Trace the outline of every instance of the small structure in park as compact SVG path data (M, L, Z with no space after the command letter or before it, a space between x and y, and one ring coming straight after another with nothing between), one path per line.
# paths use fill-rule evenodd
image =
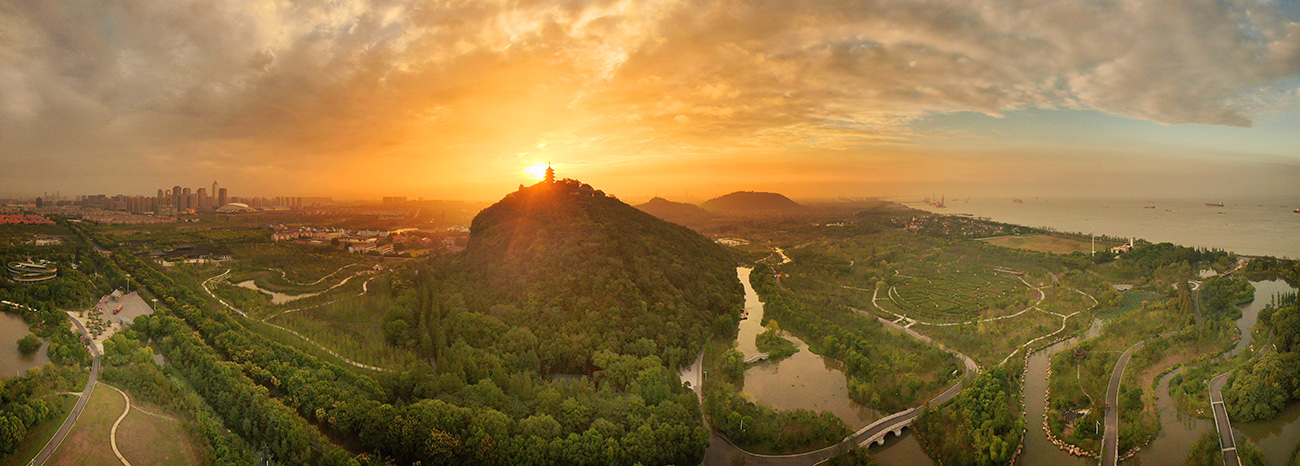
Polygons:
M8 263L7 268L11 279L19 283L30 284L52 279L58 277L58 268L51 262L44 260L33 261L29 259L28 261L13 261Z

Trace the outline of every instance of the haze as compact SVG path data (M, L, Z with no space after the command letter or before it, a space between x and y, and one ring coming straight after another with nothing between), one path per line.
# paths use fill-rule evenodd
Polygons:
M794 197L918 195L1298 196L1300 174L1300 11L1295 2L1070 1L692 2L503 2L0 1L0 197L33 196L46 192L152 195L157 188L220 182L243 194L372 198L396 196L490 200L533 180L524 168L550 162L561 173L625 197L704 198L740 189L779 191Z

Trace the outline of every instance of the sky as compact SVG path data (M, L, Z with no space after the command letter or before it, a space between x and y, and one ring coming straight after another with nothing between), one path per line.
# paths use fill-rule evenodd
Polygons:
M234 195L332 196L341 199L393 196L491 201L535 179L526 168L551 163L561 178L576 178L620 197L700 200L738 190L778 191L796 198L930 195L989 196L1300 197L1300 8L1295 1L1205 0L1108 0L524 1L0 0L0 197L90 194L151 194L170 185L201 187L217 181Z

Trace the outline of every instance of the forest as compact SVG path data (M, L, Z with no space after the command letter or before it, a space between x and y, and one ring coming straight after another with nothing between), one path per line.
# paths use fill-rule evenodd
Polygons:
M163 301L167 309L150 318L139 318L133 328L140 338L156 340L168 361L224 423L263 456L294 464L629 464L682 464L700 461L707 439L695 395L681 386L674 368L692 359L715 329L733 327L739 312L739 285L730 253L694 232L649 216L581 184L569 180L522 189L482 213L472 227L470 246L464 256L442 256L397 268L386 291L395 303L383 326L395 347L420 352L436 364L392 375L368 373L336 365L254 332L199 293L194 278L169 274L136 256L116 253L112 262ZM166 382L145 372L154 390L167 393ZM240 455L218 451L218 463L236 463ZM112 370L146 371L136 362Z

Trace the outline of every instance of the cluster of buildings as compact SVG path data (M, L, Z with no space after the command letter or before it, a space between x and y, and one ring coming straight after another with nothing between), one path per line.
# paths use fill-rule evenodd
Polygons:
M415 228L402 228L391 230L348 230L340 228L320 227L307 225L290 227L281 224L268 226L273 230L271 240L278 242L284 241L313 246L339 246L345 248L348 252L358 254L370 253L384 255L397 254L396 246L400 245L406 249L431 249L437 247L443 247L453 251L461 248L468 231L466 227L455 227L444 230L422 230Z
M0 214L0 224L53 224L54 222L40 215L26 214Z
M116 195L112 196L101 194L76 196L75 200L69 200L58 194L52 196L48 193L35 199L36 208L55 207L78 207L135 214L151 214L161 216L174 216L179 214L218 210L229 205L236 205L235 211L288 210L333 203L330 197L257 197L243 198L230 195L229 191L214 181L210 187L189 188L176 185L170 188L158 188L155 196Z
M164 266L172 266L178 264L194 264L217 263L232 260L233 256L227 246L219 244L181 244L166 250L157 249L149 251L149 256Z

